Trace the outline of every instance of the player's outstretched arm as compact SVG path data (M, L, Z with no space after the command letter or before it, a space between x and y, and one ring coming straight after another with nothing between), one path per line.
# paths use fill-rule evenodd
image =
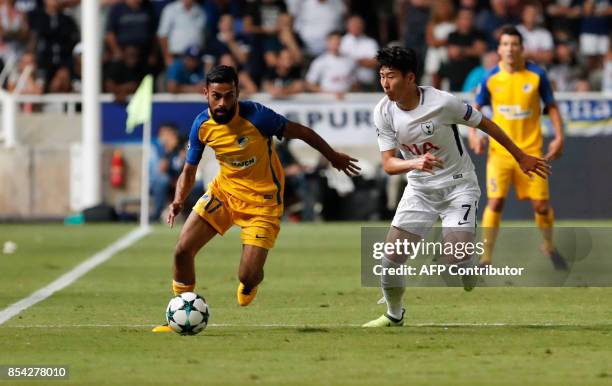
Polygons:
M195 183L197 170L197 165L193 165L186 162L183 169L178 179L176 187L174 200L169 206L169 210L167 218L167 222L172 228L176 216L182 211L185 201L192 189Z
M503 131L499 126L487 118L483 116L478 128L489 135L506 148L519 164L523 172L530 176L532 172L545 179L551 172L551 167L545 159L531 156L525 153L520 149L516 145Z
M288 138L294 138L302 140L312 147L320 152L325 158L329 160L333 167L343 172L349 176L358 175L361 168L355 163L359 161L346 154L337 152L320 136L313 130L296 122L289 121L286 126L283 135Z

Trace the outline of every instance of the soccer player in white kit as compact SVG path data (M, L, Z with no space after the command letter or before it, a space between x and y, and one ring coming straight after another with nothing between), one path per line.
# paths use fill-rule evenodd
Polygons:
M457 125L462 124L480 129L495 139L510 152L523 171L529 175L533 173L545 179L550 173L550 167L546 160L528 155L521 151L502 130L473 107L450 94L431 87L421 87L416 84L417 59L414 50L397 47L387 47L378 51L377 58L380 68L380 81L386 95L375 107L373 116L384 170L389 174L407 174L408 182L393 219L386 239L386 243L394 243L398 240L416 242L424 238L439 217L442 222L444 242L462 242L473 241L476 228L476 214L480 191L473 165L459 134ZM364 327L386 327L403 325L405 311L402 300L405 289L405 276L382 274L381 284L388 311L380 317L365 324ZM386 254L382 259L382 268L397 268L406 261L407 256L398 254ZM453 256L446 256L448 264L474 265L474 258L457 259ZM473 284L464 282L466 290L472 289ZM402 159L396 154L399 149Z

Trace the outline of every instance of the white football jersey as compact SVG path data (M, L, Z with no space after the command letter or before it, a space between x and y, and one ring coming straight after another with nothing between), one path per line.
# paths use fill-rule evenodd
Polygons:
M474 167L460 136L458 129L458 123L474 127L481 123L482 116L480 112L451 94L431 87L420 87L421 97L417 107L409 111L402 110L386 96L374 108L374 123L377 130L380 152L399 148L405 160L415 158L428 152L444 161L444 169L435 168L433 174L419 170L413 170L408 173L408 182L415 187L439 188L451 186L467 179L475 179Z

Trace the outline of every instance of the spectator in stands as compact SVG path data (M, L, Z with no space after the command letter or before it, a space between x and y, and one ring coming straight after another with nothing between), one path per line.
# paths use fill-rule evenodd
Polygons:
M466 9L461 9L458 13L456 22L457 30L449 35L448 42L448 61L441 70L441 75L450 81L450 91L460 91L467 76L472 69L480 64L481 57L486 51L486 38L474 27L474 15L473 11Z
M554 46L552 34L544 28L538 26L542 18L542 13L538 4L534 3L529 3L524 6L521 19L522 23L517 27L523 38L524 55L527 60L530 60L542 66L547 66L552 63Z
M587 63L589 71L591 71L602 68L602 60L609 50L610 42L610 22L612 18L612 8L610 0L585 0L582 5L583 15L580 32L580 50L581 54L587 57Z
M558 41L555 47L555 56L553 64L548 72L549 79L552 86L555 91L575 91L578 81L581 76L581 70L574 54L575 45L573 47L569 41Z
M70 77L65 76L70 73L73 47L77 44L80 39L78 29L73 19L61 12L58 0L45 0L45 7L34 11L30 14L31 40L31 44L36 53L36 62L39 70L45 80L46 91L53 92L63 92L70 89L69 81Z
M295 66L294 63L293 58L289 50L285 49L280 52L279 57L274 68L269 69L263 81L263 87L265 92L269 94L274 98L285 98L304 91L304 85L302 80L299 66Z
M306 75L306 88L310 91L316 92L335 93L338 98L342 98L345 93L351 91L356 81L355 75L356 65L355 61L348 57L341 55L340 51L341 33L336 31L329 34L327 38L327 51L323 54L317 57L311 64Z
M159 127L157 138L152 147L150 166L150 187L153 200L153 211L151 214L151 221L159 221L161 215L163 210L170 198L183 167L185 158L185 153L181 143L177 126L171 123L165 123Z
M15 91L22 78L20 87L23 87L18 91L22 94L39 95L44 92L45 80L39 75L34 54L27 52L22 55L16 68L9 75L7 83L7 89L11 92Z
M575 92L589 92L593 91L593 90L588 78L588 73L584 72L583 72L581 77L577 80Z
M193 46L186 49L182 57L176 58L167 71L167 91L171 93L197 93L202 92L205 82L205 75L202 57L202 52L198 46Z
M377 75L375 69L379 66L375 58L379 47L377 42L372 38L365 35L364 32L365 28L363 19L360 16L354 15L348 18L346 25L347 32L342 38L340 46L340 55L353 59L358 66L356 76L360 91L372 91L378 88Z
M301 65L304 61L304 55L303 51L304 47L304 43L298 34L293 30L293 20L291 15L286 13L278 16L278 34L266 37L264 44L264 56L267 68L274 68L282 50L288 50L294 63Z
M581 6L582 0L551 0L546 7L546 13L550 20L551 30L553 31L555 40L562 37L556 35L555 31L563 31L575 39L579 35L580 29L580 18L582 13Z
M109 12L107 20L105 40L111 50L115 61L120 61L124 58L126 46L137 47L138 51L141 56L140 61L152 67L157 64L156 48L156 39L157 21L152 7L149 3L142 0L126 0L112 6Z
M210 36L206 44L205 55L206 72L218 62L222 55L228 54L232 56L236 63L243 67L247 64L252 47L252 43L249 38L240 33L236 34L234 28L234 19L230 14L225 14L219 19L218 28L218 32L214 35Z
M245 8L244 4L244 0L206 0L204 3L204 8L207 20L207 35L212 36L216 35L218 31L218 24L221 17L226 14L231 15L235 21L235 27L236 33L242 33L242 9Z
M176 57L180 57L188 48L194 46L203 47L206 22L206 16L202 7L193 0L175 0L173 3L169 4L163 9L159 26L157 33L159 42L166 66L170 66Z
M279 25L278 20L282 15L287 15L287 6L283 0L252 0L247 4L246 11L243 20L243 28L245 33L250 34L273 36L279 32L278 25Z
M509 24L516 25L520 22L510 14L507 0L490 0L490 9L485 9L479 12L477 18L476 25L479 30L484 33L487 39L488 49L494 51L497 47L497 43L499 39L501 27Z
M400 27L399 33L405 47L412 48L416 53L419 62L417 68L417 80L422 77L424 66L424 60L426 53L427 46L426 39L426 27L429 20L430 8L430 0L402 0L400 4L400 9L398 23Z
M4 65L8 62L12 62L16 64L23 51L27 41L29 31L27 21L25 14L14 8L14 0L0 0L0 59Z
M497 53L493 51L487 53L482 57L482 61L480 66L476 67L470 71L464 82L462 89L463 92L475 92L480 84L487 73L489 71L499 63L499 57Z
M233 67L238 71L239 87L240 93L242 97L246 97L254 93L258 92L258 88L256 84L250 75L235 59L231 54L227 53L222 55L217 63L219 65L224 65Z
M426 29L426 39L428 47L425 59L425 73L431 80L432 87L441 88L441 81L439 73L441 66L448 61L447 43L449 35L456 30L454 10L453 4L451 0L434 0L431 11L431 16Z
M105 91L113 93L117 102L124 103L129 95L134 93L147 71L146 65L143 61L143 56L140 52L141 48L137 46L126 46L122 48L122 59L114 62L110 65L104 81Z
M343 18L346 12L346 6L342 0L304 0L296 3L293 9L295 21L295 27L305 44L307 54L311 57L319 56L325 52L326 48L326 41L328 34L337 29L342 23Z

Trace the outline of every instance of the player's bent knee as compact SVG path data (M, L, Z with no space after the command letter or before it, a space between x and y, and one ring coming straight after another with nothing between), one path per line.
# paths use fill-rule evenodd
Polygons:
M548 214L550 208L549 201L545 200L535 200L537 201L532 201L532 205L535 212L539 214L544 215Z

